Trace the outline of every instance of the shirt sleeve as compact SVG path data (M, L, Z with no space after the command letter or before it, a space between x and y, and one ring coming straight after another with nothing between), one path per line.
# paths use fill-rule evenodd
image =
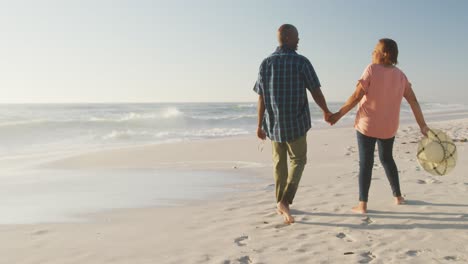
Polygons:
M404 88L404 92L405 94L407 90L412 88L412 84L409 81L406 75L403 72L403 80Z
M314 69L312 65L309 60L306 59L305 63L303 67L303 72L305 80L306 88L311 92L316 89L320 88L321 86L320 82Z
M263 95L264 93L264 88L263 79L262 75L263 75L264 62L260 65L258 77L253 89L258 95Z
M371 80L372 70L371 65L368 65L364 71L361 77L358 81L358 84L359 82L366 93L367 93L369 88L371 84Z

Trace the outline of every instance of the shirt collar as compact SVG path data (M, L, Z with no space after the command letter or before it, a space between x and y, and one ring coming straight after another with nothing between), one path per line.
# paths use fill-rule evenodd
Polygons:
M278 46L275 51L275 53L296 53L296 51L284 45L282 46Z

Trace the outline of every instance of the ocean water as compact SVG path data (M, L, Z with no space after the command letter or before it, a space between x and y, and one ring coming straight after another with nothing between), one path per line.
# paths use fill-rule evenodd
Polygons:
M174 142L236 136L254 134L257 120L255 103L143 103L139 104L36 104L14 105L0 105L0 159L7 157L65 151L84 151L102 148ZM428 103L422 103L421 106L425 114L433 114L460 111L468 111L468 105L456 104ZM327 127L322 119L322 115L316 105L310 104L313 127ZM401 110L402 119L412 119L412 114L408 105L404 103ZM352 112L341 121L350 123L355 118ZM338 110L342 103L329 103L330 110Z

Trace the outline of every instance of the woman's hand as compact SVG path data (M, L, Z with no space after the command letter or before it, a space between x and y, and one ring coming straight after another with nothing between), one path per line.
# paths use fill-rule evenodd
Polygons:
M329 123L332 125L336 124L342 116L340 113L341 112L339 112L332 114L329 118Z
M429 129L427 125L425 125L421 127L420 130L422 134L426 137L428 137L428 133L430 129Z

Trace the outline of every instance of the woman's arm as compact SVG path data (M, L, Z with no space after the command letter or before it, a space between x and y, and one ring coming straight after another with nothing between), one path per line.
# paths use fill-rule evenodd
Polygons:
M422 134L426 136L429 129L426 123L421 109L413 90L412 89L410 85L405 91L404 96L404 97L407 101L411 107L412 111L419 126Z
M336 123L339 119L345 115L358 104L365 94L365 92L361 84L359 82L354 92L348 99L345 104L341 107L339 111L331 116L330 118L330 122L332 125Z

